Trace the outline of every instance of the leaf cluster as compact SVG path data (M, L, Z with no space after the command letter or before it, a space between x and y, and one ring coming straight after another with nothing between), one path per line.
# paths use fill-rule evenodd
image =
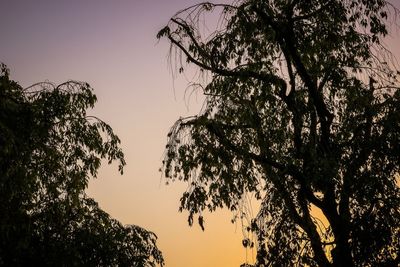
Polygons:
M388 17L398 11L383 0L313 1L280 0L260 1L245 0L229 5L200 4L177 13L157 37L167 37L174 51L186 60L186 64L180 59L176 62L183 71L189 65L195 66L210 77L200 87L206 97L205 106L198 115L179 119L170 130L163 168L166 179L187 181L189 187L182 195L180 210L189 210L189 223L193 222L193 216L207 209L211 211L224 206L236 212L247 193L253 193L262 203L258 215L253 221L257 227L251 227L257 235L259 252L258 263L275 266L360 266L395 265L399 262L400 198L398 179L400 164L400 99L399 78L395 63L382 41L388 32ZM206 37L198 21L202 13L221 10L221 27ZM320 210L329 222L323 226L311 212L312 207Z
M87 109L92 108L97 100L89 83L70 81L57 85L47 82L39 83L24 89L16 82L9 78L9 72L5 65L1 65L0 84L0 265L15 266L37 265L44 266L153 266L164 263L161 252L156 248L156 235L137 226L124 226L98 207L97 203L85 195L89 179L95 177L103 159L110 162L117 161L121 175L125 164L124 155L120 147L120 140L109 125L98 118L87 114Z

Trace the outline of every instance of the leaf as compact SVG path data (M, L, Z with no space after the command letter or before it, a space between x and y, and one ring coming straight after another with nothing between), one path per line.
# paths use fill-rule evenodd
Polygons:
M204 225L204 220L203 216L199 216L198 218L198 222L203 232L205 230Z

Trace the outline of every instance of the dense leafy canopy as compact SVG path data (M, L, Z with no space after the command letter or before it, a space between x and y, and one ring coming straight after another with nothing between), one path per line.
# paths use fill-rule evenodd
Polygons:
M261 202L260 211L248 227L257 235L257 266L397 266L400 261L400 195L398 179L400 164L400 100L399 77L393 58L381 42L390 30L387 26L398 10L384 0L308 0L240 0L231 5L204 3L179 11L157 35L169 39L180 73L193 65L200 70L199 80L191 84L205 94L205 106L197 116L178 119L169 133L164 169L167 179L185 181L190 185L182 197L180 210L189 210L189 223L193 223L193 216L202 212L225 206L232 210L239 210L245 195L252 192ZM216 18L206 15L216 11L221 13L215 32L204 26L203 18ZM323 223L311 210L322 213L327 222ZM244 240L244 246L252 245L252 240Z
M96 101L96 97L87 83L70 81L57 86L48 82L40 83L25 89L10 79L6 66L1 65L0 82L0 265L13 266L154 266L158 263L163 264L163 258L156 246L156 236L152 233L133 225L124 226L99 208L96 202L86 196L84 192L91 177L95 177L102 159L119 162L119 170L121 174L125 163L124 156L119 146L120 141L109 125L97 118L86 114L86 110L93 107Z

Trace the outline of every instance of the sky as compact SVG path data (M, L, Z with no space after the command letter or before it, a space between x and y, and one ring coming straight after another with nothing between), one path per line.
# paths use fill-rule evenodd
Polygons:
M231 224L232 213L224 210L205 215L205 232L196 225L189 227L187 223L187 213L178 213L179 199L186 186L182 183L174 183L166 186L159 170L162 161L168 130L179 117L197 113L202 103L202 96L185 97L185 89L190 77L173 77L167 58L169 46L166 40L157 41L156 34L177 11L198 2L194 0L68 0L1 0L0 19L0 62L7 64L11 71L11 77L25 87L37 82L46 80L59 83L72 79L88 82L94 89L99 101L92 113L110 124L121 140L127 163L122 177L118 174L116 165L103 165L96 180L91 181L87 193L100 203L100 207L124 224L135 224L157 233L159 247L162 251L168 267L220 267L237 266L245 262L253 263L255 255L254 251L244 249L241 244L243 236L240 223ZM399 38L388 40L388 45L399 59Z
M119 176L116 164L109 166L103 163L96 180L91 181L87 193L100 203L100 207L124 224L133 224L141 226L156 233L158 237L158 246L162 250L167 266L178 267L238 266L246 261L252 262L253 253L244 249L241 244L243 235L241 225L231 223L232 214L227 210L205 215L205 232L197 225L189 227L187 221L187 213L178 213L179 199L186 187L184 183L174 183L166 186L159 170L161 166L169 129L179 117L197 113L202 103L202 96L185 97L186 77L173 77L168 60L169 43L165 40L157 41L156 34L177 11L193 4L194 0L78 0L63 1L57 0L1 0L0 19L0 62L6 63L11 72L11 77L25 87L37 82L46 80L59 83L72 79L88 82L94 89L99 101L92 113L110 124L121 140L127 163L123 176Z

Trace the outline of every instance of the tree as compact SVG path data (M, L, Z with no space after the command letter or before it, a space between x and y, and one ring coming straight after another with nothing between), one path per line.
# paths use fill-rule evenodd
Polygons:
M199 214L199 223L203 223L202 211L226 207L239 213L245 194L253 194L261 203L257 216L247 226L257 237L257 266L397 266L400 261L400 197L398 176L400 164L400 102L399 75L393 58L382 42L389 29L388 25L398 12L395 7L382 0L311 0L307 1L289 0L240 0L230 4L201 3L178 12L158 34L158 38L166 37L169 41L179 72L184 72L194 66L199 70L199 79L189 85L205 94L205 106L198 115L179 119L170 129L163 168L167 180L184 180L189 186L180 199L180 210L188 210L190 225L195 215ZM214 18L211 12L221 11L215 30L203 26L203 19ZM243 246L253 246L252 240L244 239Z
M25 89L9 78L9 72L5 65L1 65L0 86L0 265L13 266L148 266L163 265L163 258L156 246L156 235L135 225L124 226L101 209L93 199L87 197L84 192L91 177L95 177L103 159L119 162L119 170L122 174L125 163L123 152L119 146L120 141L109 125L96 117L87 115L86 110L94 106L96 99L91 87L86 83L70 81L57 85L48 82L36 84Z

